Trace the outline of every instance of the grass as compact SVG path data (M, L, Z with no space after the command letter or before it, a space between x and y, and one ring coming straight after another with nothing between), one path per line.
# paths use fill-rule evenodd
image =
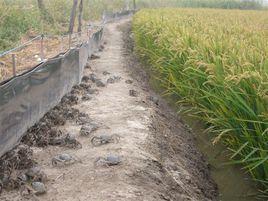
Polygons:
M25 9L22 11L19 6L9 7L8 5L4 4L0 6L0 51L12 47L14 43L14 41L16 42L20 40L22 35L31 30L36 30L40 29L40 24L38 23L40 19L39 14L33 10L29 9Z
M44 20L43 21L37 5L37 0L2 0L0 3L0 52L17 46L20 41L22 37L36 35L43 33L50 35L55 35L66 34L68 30L68 26L72 5L72 0L64 0L44 1L46 8L53 19L53 23ZM95 21L101 19L102 14L104 10L108 11L112 11L116 12L123 8L124 4L124 0L84 0L84 5L83 16L84 24L90 21Z
M139 12L134 16L133 27L135 36L136 50L142 58L149 62L168 94L176 95L178 103L185 111L205 122L209 131L215 136L213 141L215 145L220 141L224 142L227 148L232 151L231 163L239 164L252 175L253 179L259 184L264 196L268 194L268 29L267 25L268 13L263 11L218 10L210 9L147 9Z

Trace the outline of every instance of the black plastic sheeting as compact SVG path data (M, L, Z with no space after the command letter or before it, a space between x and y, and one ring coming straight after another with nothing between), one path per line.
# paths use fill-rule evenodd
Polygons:
M42 118L49 110L57 105L65 94L71 91L72 87L80 83L83 73L83 71L88 59L94 51L98 49L102 37L103 29L102 27L100 30L93 34L91 38L80 46L70 50L64 54L61 54L41 64L29 71L13 78L0 85L0 156L1 156L18 144L20 140L27 130Z

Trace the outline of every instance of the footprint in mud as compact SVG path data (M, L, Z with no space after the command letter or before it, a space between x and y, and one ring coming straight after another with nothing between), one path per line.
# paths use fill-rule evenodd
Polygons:
M138 97L138 92L134 90L129 90L129 95L133 97Z
M90 87L91 89L91 85L87 83L83 83L85 82L82 83L79 85L82 89L84 91L89 89Z
M92 96L91 96L88 94L84 94L81 99L83 101L88 101L92 100Z
M94 94L98 93L98 90L96 89L88 89L87 92L89 94Z
M105 49L104 45L100 45L99 50L101 52Z
M92 68L90 64L88 63L86 63L85 68L86 69L90 69L91 71Z
M90 59L93 60L100 59L100 56L95 54L92 54Z
M107 76L105 75L109 75L112 74L107 71L105 71L104 70L103 75Z
M132 84L134 82L131 80L126 80L125 83L128 84Z
M90 77L86 75L82 77L82 82L87 83L90 81Z

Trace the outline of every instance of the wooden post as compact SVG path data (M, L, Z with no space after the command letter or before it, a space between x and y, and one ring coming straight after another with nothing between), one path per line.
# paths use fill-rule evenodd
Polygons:
M41 61L45 60L44 59L44 35L42 35L41 38L40 51L40 53Z
M133 7L135 11L136 9L136 0L133 0Z
M128 10L129 10L129 4L128 0L125 0L125 8L123 9Z
M82 32L80 32L77 36L79 40L79 46L82 42Z
M76 14L76 10L78 2L78 0L73 0L73 5L70 17L69 28L69 34L72 34L73 32L74 25Z
M106 15L106 11L104 10L102 14L102 22L104 25L105 22L105 18L107 17L105 17Z
M80 0L79 8L78 19L78 31L80 37L81 35L82 28L82 24L83 10L83 0Z
M70 34L69 32L69 49L71 49L72 36L71 32Z
M64 45L63 36L61 36L61 46L60 44L61 50L60 50L62 54L64 50L63 43Z
M16 76L16 61L15 54L12 54L12 62L13 72L13 76Z

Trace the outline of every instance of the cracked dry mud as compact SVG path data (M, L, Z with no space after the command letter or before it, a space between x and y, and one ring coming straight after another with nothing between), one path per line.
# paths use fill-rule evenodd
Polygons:
M90 77L93 73L102 82L106 82L109 78L120 77L117 81L98 88L98 93L91 94L89 100L79 100L78 104L71 106L89 117L91 122L97 122L98 127L84 135L80 135L81 126L86 127L87 122L81 117L79 123L76 119L68 119L64 125L57 125L56 128L73 134L82 145L82 149L73 149L63 146L32 147L34 159L46 174L48 179L45 184L47 192L43 195L31 197L27 200L54 201L148 201L168 200L177 201L191 200L196 201L217 200L217 189L210 177L209 171L203 156L197 150L192 136L176 115L161 98L147 98L156 96L150 89L142 68L131 52L130 27L130 21L126 19L106 25L104 34L105 48L90 63L91 68L85 68L85 75ZM63 153L76 157L79 161L67 166L55 167L51 164L52 158ZM102 136L103 134L120 136L120 140L116 143L108 143L102 146L92 146L91 137ZM10 200L15 201L24 200L18 190L4 191L0 196L0 200ZM99 158L113 161L111 162L116 165L101 166L95 165ZM130 90L137 92L138 96L134 97L129 95ZM90 82L92 89L97 88L96 83ZM90 78L85 77L88 83Z

